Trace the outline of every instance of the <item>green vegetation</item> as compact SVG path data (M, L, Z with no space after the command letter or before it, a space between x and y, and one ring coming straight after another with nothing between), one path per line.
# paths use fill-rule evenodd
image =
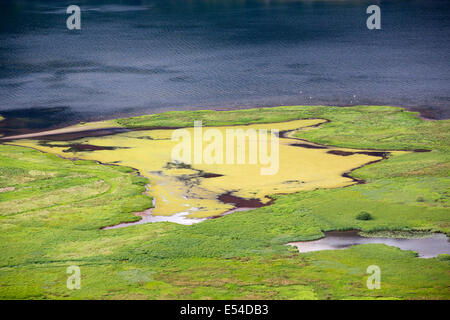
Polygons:
M363 211L361 211L361 212L357 214L356 219L359 220L372 220L373 218L370 213Z
M316 239L323 236L323 231L357 229L367 232L414 231L450 233L448 200L449 178L449 143L450 121L422 121L415 114L391 107L282 107L274 108L216 112L204 111L172 112L156 115L116 120L121 125L132 127L192 125L193 120L203 120L206 125L281 121L302 118L324 118L332 121L318 127L298 132L297 136L315 142L346 147L384 149L428 149L432 152L404 153L354 171L352 175L367 182L344 188L315 190L288 195L277 195L274 205L245 212L239 212L190 226L162 223L145 224L102 231L100 227L138 219L130 212L141 211L151 206L151 199L143 195L145 181L129 168L102 165L89 161L73 161L21 147L0 144L0 298L44 299L48 298L67 299L85 298L110 299L212 298L323 299L384 298L415 299L450 299L448 288L450 281L448 254L430 259L416 258L416 253L378 244L358 245L345 250L298 253L294 247L285 246L287 242ZM367 266L375 264L382 268L381 290L367 290L365 283ZM80 265L82 278L81 290L67 290L66 285L66 268L71 265ZM356 215L362 211L370 212L374 220L356 220Z
M203 126L236 125L276 122L308 118L319 118L331 120L331 122L321 125L321 129L301 133L302 137L312 141L337 146L360 148L393 149L435 149L435 147L449 148L448 142L450 135L448 129L450 125L448 120L440 121L424 121L417 117L418 113L405 111L403 108L384 106L336 107L312 106L293 106L287 107L248 109L225 111L202 110L198 111L174 111L137 117L125 118L114 120L118 125L129 128L176 127L184 127L193 126L194 120L202 122Z

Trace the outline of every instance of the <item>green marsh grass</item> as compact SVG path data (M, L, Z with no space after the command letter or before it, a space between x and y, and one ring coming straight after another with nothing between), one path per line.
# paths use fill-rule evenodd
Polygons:
M324 118L332 121L318 127L298 132L296 136L314 142L345 147L383 149L427 149L431 152L404 153L353 171L351 175L367 182L339 189L321 189L288 195L277 195L273 205L245 212L239 212L190 226L167 223L152 223L111 230L100 230L105 226L139 219L130 213L151 208L151 199L144 195L146 179L139 177L131 168L103 165L90 161L71 161L31 149L0 144L0 299L303 299L449 299L450 263L447 255L429 259L418 259L415 253L379 244L358 245L344 250L300 253L285 244L292 241L310 240L322 237L323 231L359 229L365 232L413 231L450 233L450 218L448 205L450 120L423 121L416 114L392 107L281 107L218 112L204 111L169 112L162 114L116 120L119 125L130 127L177 126L192 125L193 120L203 120L206 125L216 125L282 121L303 118ZM374 264L380 266L382 274L381 290L366 289L366 267ZM81 269L81 290L66 289L66 267L77 264ZM374 219L365 221L356 220L355 216L362 211L370 212Z

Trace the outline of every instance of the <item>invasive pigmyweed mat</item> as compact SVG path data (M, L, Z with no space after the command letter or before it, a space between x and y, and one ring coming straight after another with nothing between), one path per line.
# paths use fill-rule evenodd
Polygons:
M224 164L231 165L240 164L261 165L260 172L261 175L273 175L277 173L279 169L279 129L271 129L269 133L267 129L258 129L250 128L246 130L239 128L235 129L231 128L222 131L216 128L202 129L202 121L195 121L193 133L185 129L177 129L172 132L172 141L181 141L173 147L171 154L173 163L198 164Z

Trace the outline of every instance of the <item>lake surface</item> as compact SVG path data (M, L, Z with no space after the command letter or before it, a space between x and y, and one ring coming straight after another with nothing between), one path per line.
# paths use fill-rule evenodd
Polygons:
M335 250L344 249L356 245L372 243L387 244L385 245L397 247L403 250L410 250L418 252L419 257L424 258L429 258L438 256L440 254L450 254L450 244L449 240L445 234L435 234L428 237L408 239L406 238L369 237L359 236L358 231L351 230L353 231L339 231L325 232L325 237L321 239L312 241L298 242L289 243L289 245L296 246L300 252L309 252L325 250Z
M0 5L0 112L21 118L31 115L36 121L33 125L40 128L89 120L153 113L170 110L307 104L344 105L367 104L403 106L422 111L425 116L436 118L448 118L450 113L450 7L447 0L387 1L260 1L256 0L190 1L77 1L82 11L80 32L66 29L66 9L73 1L23 1L2 1ZM382 30L367 30L365 8L375 2L381 4ZM35 108L33 112L22 109ZM39 123L39 116L46 120Z

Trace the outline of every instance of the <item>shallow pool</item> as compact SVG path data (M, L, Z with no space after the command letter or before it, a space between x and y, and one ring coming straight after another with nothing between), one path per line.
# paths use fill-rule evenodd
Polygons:
M352 230L350 231L337 231L325 232L325 237L321 239L312 241L294 242L288 243L289 245L296 246L300 252L309 252L325 250L335 250L344 249L354 245L373 243L380 243L399 248L403 250L410 250L418 252L418 256L422 258L429 258L438 256L440 254L450 254L450 244L449 240L445 234L435 234L421 238L398 238L376 237L362 237L357 230Z

